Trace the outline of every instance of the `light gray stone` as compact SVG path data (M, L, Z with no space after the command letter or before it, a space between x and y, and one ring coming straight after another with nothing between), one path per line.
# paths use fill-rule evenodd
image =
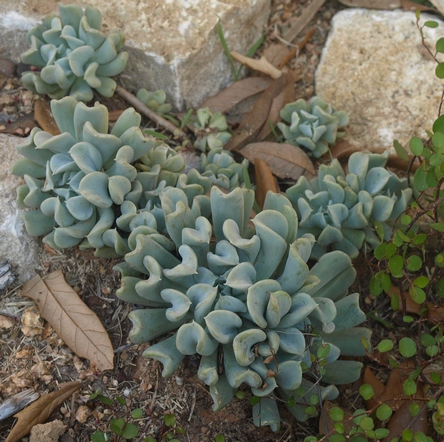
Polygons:
M388 148L392 146L395 139L405 146L413 135L425 136L425 129L431 129L433 122L437 117L442 88L442 83L435 75L436 63L426 51L422 45L414 13L399 11L376 11L361 9L349 9L337 13L333 18L331 30L316 73L316 94L328 101L338 110L344 110L349 113L350 123L346 129L347 139L353 144L363 148L380 147ZM444 35L443 22L437 29L425 28L427 40L433 51L436 40ZM420 20L436 18L423 14Z
M262 33L270 12L270 0L138 0L89 0L76 2L83 6L88 4L99 9L103 16L103 30L117 28L122 29L126 39L125 49L130 53L129 62L120 80L128 89L137 90L144 87L150 90L165 89L169 101L177 109L182 110L188 107L197 107L207 98L228 85L231 80L231 71L217 33L217 23L220 18L229 48L245 54ZM36 24L36 20L49 13L57 13L57 2L53 0L44 1L34 0L0 0L0 38L6 51L2 55L17 60L19 54L29 47L25 40L25 32Z
M16 146L22 143L23 139L16 137L0 134L0 261L5 259L11 264L17 267L17 271L20 281L23 282L35 275L35 270L39 265L39 254L40 246L38 240L29 236L25 230L23 222L21 218L21 210L18 209L15 201L16 197L16 187L23 182L23 178L11 175L10 171L12 163L21 156L16 152Z

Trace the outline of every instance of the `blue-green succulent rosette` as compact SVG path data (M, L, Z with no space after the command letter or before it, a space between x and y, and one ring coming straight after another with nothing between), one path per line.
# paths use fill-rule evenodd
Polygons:
M40 24L28 32L27 38L31 45L29 49L21 55L22 62L38 68L39 72L29 71L22 74L22 81L26 88L40 94L45 94L52 98L58 99L69 95L80 101L89 102L93 97L93 89L105 97L110 97L114 94L117 84L111 77L120 74L125 68L128 58L128 52L120 52L124 42L124 36L120 30L113 31L107 36L101 32L102 17L100 11L88 5L84 12L81 7L75 4L65 5L59 3L59 16L51 15L44 18Z
M308 153L317 158L328 152L330 145L343 135L338 129L342 128L348 124L349 120L347 113L344 111L337 111L328 103L318 97L312 97L308 102L304 99L300 99L293 103L289 103L281 110L280 115L284 122L277 123L279 128L283 134L286 142L304 148Z
M348 174L344 170L338 160L334 159L329 166L321 165L318 172L318 176L309 181L304 177L299 178L298 182L287 190L286 194L296 211L299 219L299 235L312 234L317 239L312 251L312 258L318 259L331 250L340 250L348 254L352 259L357 257L361 248L366 244L373 248L380 244L381 238L388 240L397 219L406 208L412 196L412 189L408 187L407 178L400 178L385 167L388 157L388 152L381 154L374 154L357 152L351 155L348 162ZM376 226L380 228L380 237L376 233Z
M305 419L306 398L317 392L315 384L319 381L310 354L316 354L320 346L330 345L320 389L324 399L333 399L339 394L335 385L352 382L359 378L362 363L351 360L340 360L340 356L362 356L366 353L360 339L370 339L370 330L358 326L366 319L359 307L357 293L348 296L347 291L356 276L348 255L339 251L327 253L311 270L307 264L314 242L314 235L308 234L298 238L297 214L284 195L268 194L263 211L250 220L254 191L238 188L227 194L213 186L209 196L199 195L190 199L182 189L170 188L159 193L161 211L145 212L145 223L132 230L128 241L131 251L125 255L125 261L116 267L122 274L122 285L117 294L121 299L146 308L137 309L130 313L133 328L129 338L136 344L162 339L145 350L143 355L163 362L163 377L173 374L186 356L196 355L201 359L197 374L210 388L215 411L228 404L241 384L249 385L253 394L263 399L252 409L255 425L270 425L276 432L280 421L275 395L295 398L289 409L300 421Z

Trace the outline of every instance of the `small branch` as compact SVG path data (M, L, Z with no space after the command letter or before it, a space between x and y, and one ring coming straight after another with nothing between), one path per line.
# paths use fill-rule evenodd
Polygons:
M135 108L135 109L143 114L158 125L161 126L170 132L175 136L191 144L186 134L179 128L170 122L153 111L149 108L135 96L128 91L124 88L118 84L116 91L118 95L119 95Z
M278 67L278 69L282 69L296 54L304 48L306 44L310 39L316 32L316 29L310 29L312 30L308 31L304 38L300 43L296 44L294 48L284 57Z

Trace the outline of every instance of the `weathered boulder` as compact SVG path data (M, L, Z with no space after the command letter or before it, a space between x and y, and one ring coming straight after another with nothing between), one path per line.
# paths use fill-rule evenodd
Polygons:
M346 129L347 139L353 144L363 148L392 146L395 138L405 146L413 135L425 136L425 129L431 129L433 121L437 118L440 99L442 92L442 83L435 75L436 63L422 46L420 34L416 26L416 20L414 12L394 11L379 11L360 9L347 9L336 14L332 22L332 27L316 73L316 94L328 101L337 109L348 111L350 118L350 122ZM444 24L440 21L440 27L434 29L424 28L428 43L434 52L435 41L444 35ZM423 14L420 20L436 18Z
M16 152L16 146L22 143L23 139L2 134L0 134L0 262L6 260L11 264L17 267L17 271L20 281L23 282L35 275L34 269L38 267L39 263L39 243L36 238L30 237L26 231L15 201L16 197L16 187L23 182L23 178L11 175L10 171L12 163L21 156Z
M130 54L129 61L120 81L129 89L137 90L144 87L150 90L165 89L168 101L177 109L182 110L186 107L197 107L207 98L228 85L231 80L231 71L217 32L217 24L220 19L229 48L245 54L262 33L270 12L270 0L140 0L136 2L132 0L89 0L76 2L83 6L88 4L99 9L103 16L103 30L121 28L126 38L125 48ZM44 1L30 0L26 3L13 0L0 0L0 37L4 51L2 55L17 61L19 54L29 47L25 39L26 31L30 29L47 13L57 13L57 1L53 0Z

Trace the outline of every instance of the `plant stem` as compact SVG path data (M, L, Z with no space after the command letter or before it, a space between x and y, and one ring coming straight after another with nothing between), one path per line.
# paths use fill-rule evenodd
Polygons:
M116 90L117 94L123 98L137 110L146 116L158 125L163 127L174 135L186 142L191 144L186 134L179 128L170 122L153 111L149 108L135 96L128 91L124 88L122 86L118 85Z

